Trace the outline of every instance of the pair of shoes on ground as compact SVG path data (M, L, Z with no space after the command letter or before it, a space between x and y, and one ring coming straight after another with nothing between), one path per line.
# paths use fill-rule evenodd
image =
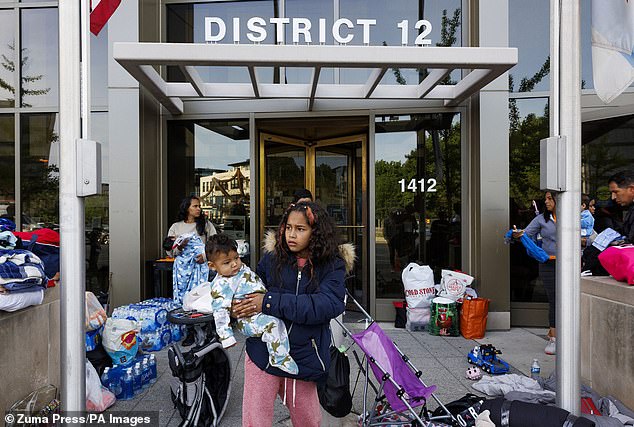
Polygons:
M549 337L549 339L548 343L545 348L545 353L549 355L555 355L556 353L556 338L554 337Z

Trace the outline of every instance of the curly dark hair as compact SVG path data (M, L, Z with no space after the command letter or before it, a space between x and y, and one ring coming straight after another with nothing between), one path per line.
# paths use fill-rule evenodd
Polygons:
M216 234L211 236L210 236L205 245L206 256L209 261L213 260L218 253L228 254L232 251L238 252L238 246L236 241L225 234Z
M187 220L188 216L188 210L191 205L192 200L198 200L200 203L200 198L196 196L191 196L183 198L179 206L179 211L177 217L177 221L183 221ZM195 218L196 226L197 233L201 236L205 234L206 217L201 210L201 215Z
M298 212L303 215L307 223L311 226L312 232L308 249L309 255L307 264L310 266L310 276L312 281L314 266L319 265L325 265L339 255L339 240L335 225L329 214L319 205L313 202L300 202L302 203L291 204L284 213L276 236L275 255L280 262L278 264L278 273L281 272L282 264L296 264L296 257L287 245L285 233L289 215L293 212Z

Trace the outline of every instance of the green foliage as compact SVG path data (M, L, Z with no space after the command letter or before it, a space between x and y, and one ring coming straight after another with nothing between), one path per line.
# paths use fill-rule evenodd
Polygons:
M516 199L519 203L541 198L543 194L539 188L540 165L539 167L539 141L548 136L549 123L549 119L546 114L539 116L530 113L525 119L516 124L516 128L511 130L510 134L509 167L510 189L510 196Z
M439 146L437 152L440 156L436 158L433 140L429 133L426 138L422 131L418 132L418 138L425 138L423 143L417 148L406 154L404 162L379 160L375 162L376 192L376 219L382 223L395 208L403 208L413 204L419 212L424 204L427 218L434 218L440 210L450 213L455 202L460 200L460 187L461 183L460 168L461 161L460 152L460 123L455 123L448 129L430 131L439 133ZM408 191L402 192L399 182L403 178L407 184L412 179L418 180L424 178L437 178L436 193L424 193Z
M516 98L509 98L509 165L510 197L515 198L520 205L526 205L531 200L541 198L543 194L539 187L540 170L539 157L539 141L549 136L549 115L548 104L542 115L529 114L521 121ZM550 58L548 56L538 71L532 76L522 78L518 89L521 92L530 92L550 73ZM514 80L513 75L509 73L509 91L514 92Z
M461 23L461 9L455 9L452 16L453 17L448 17L447 9L444 9L442 13L441 24L441 32L440 41L436 43L436 46L443 47L447 47L454 46L457 41L457 31L460 27ZM407 81L403 76L399 68L393 68L392 71L398 84L402 85L406 85ZM427 69L418 69L419 82L425 79L429 73ZM449 85L455 84L457 82L451 80L449 75L438 84ZM387 42L383 41L383 46L387 46Z
M630 162L611 149L606 136L599 140L582 147L582 163L584 167L582 169L582 182L587 185L585 191L593 195L599 194L602 199L608 197L607 181L608 177L617 170L625 168Z
M25 75L24 72L21 78L21 83L22 81L20 92L21 99L23 100L28 96L37 96L44 95L50 92L50 88L39 89L29 88L29 85L33 84L39 81L43 78L43 74L35 75ZM15 61L4 54L0 54L0 66L11 73L15 72ZM15 88L12 82L8 82L1 78L0 79L0 87L15 95ZM24 70L29 61L29 57L27 54L27 48L22 49L21 69ZM15 56L15 47L13 43L11 43L6 46L12 52L11 56ZM31 107L32 105L22 101L22 107ZM8 101L14 105L16 99L12 98Z

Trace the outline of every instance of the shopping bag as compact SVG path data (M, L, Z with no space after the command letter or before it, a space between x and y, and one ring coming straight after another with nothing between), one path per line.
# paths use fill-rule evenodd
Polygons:
M598 257L601 264L610 275L616 280L626 282L630 285L634 285L634 246L629 245L627 246L611 246L604 250Z
M471 339L480 339L485 337L486 325L490 300L485 298L475 298L473 299L465 299L462 305L460 319L460 331L464 338Z
M442 297L437 297L432 300L430 320L428 327L429 332L431 335L442 336L460 336L460 329L459 324L460 318L456 303L450 299Z
M402 279L404 286L406 300L408 308L429 307L433 298L435 297L435 287L433 271L428 265L419 265L415 263L409 263L402 272Z
M95 412L99 413L102 412L114 404L116 400L115 395L102 385L96 370L90 362L86 359L86 386L85 390L86 394L86 410L89 412Z
M350 391L350 365L348 357L337 349L334 345L330 345L330 367L326 381L322 383L318 383L318 395L321 406L330 414L335 417L340 418L344 417L349 414L352 408L352 397Z
M205 282L198 286L197 286L184 294L183 299L183 311L196 311L208 314L213 313L212 306L213 299L211 293L211 283Z
M136 335L140 332L140 326L138 322L133 320L108 318L106 322L102 336L102 343L105 350L112 359L114 364L126 365L134 361L139 345Z
M96 297L92 292L87 291L85 294L85 332L96 330L100 328L105 324L107 317L106 313L103 307Z
M444 268L441 272L441 277L440 290L438 295L452 300L461 303L468 288L474 280L473 276L457 271L445 270Z

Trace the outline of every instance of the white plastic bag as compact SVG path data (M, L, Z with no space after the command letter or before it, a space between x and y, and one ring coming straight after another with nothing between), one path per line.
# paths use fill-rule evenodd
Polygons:
M435 296L435 292L434 277L432 269L426 265L421 266L415 263L411 263L403 269L402 276L402 280L404 285L406 301L408 308L430 307L431 301Z
M99 413L104 411L115 403L116 399L115 395L106 388L102 386L100 379L97 372L91 363L86 359L86 410L89 412L95 412Z
M136 321L125 319L118 319L108 318L106 322L102 336L103 347L112 359L114 364L120 364L125 365L133 361L138 350L138 341L136 336L140 330L140 324Z
M442 270L441 285L439 296L447 298L455 302L462 302L467 288L473 282L474 278L467 274L455 271L447 270Z
M103 307L96 297L92 292L87 291L85 294L85 332L92 331L98 329L105 324L107 317L106 313Z
M196 311L202 313L209 314L213 312L212 308L211 283L205 281L204 283L192 289L184 294L183 299L183 310L188 311Z
M425 329L429 323L431 315L431 307L425 306L426 307L411 308L407 307L407 314L406 329L409 331L421 331Z

